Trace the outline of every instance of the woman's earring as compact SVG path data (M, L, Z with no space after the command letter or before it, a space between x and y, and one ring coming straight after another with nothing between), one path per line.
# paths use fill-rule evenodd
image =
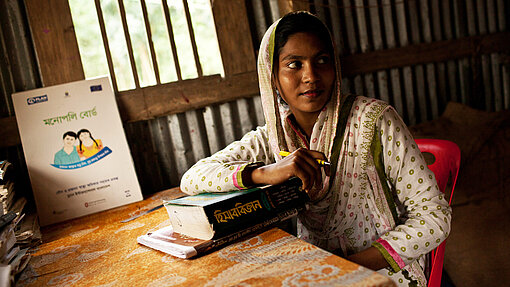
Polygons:
M276 89L276 93L279 104L286 106L287 104L283 98L281 96L278 90L279 89Z

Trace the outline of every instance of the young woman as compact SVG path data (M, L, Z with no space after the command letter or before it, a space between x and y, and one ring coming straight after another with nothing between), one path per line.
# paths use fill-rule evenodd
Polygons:
M77 136L80 142L77 148L77 151L79 155L81 160L87 159L88 158L94 155L100 151L103 147L102 142L100 139L94 139L91 134L89 130L85 129L80 129L82 130L78 131Z
M313 200L310 208L298 216L298 236L304 240L345 257L350 260L389 276L401 285L427 285L424 270L426 255L448 236L450 229L451 210L438 188L433 174L428 168L416 144L404 123L392 107L375 99L340 94L340 67L328 29L317 17L305 12L295 12L285 16L270 27L262 40L258 58L259 83L266 124L256 129L212 156L196 163L182 178L181 190L189 194L227 191L262 184L277 184L297 175L303 182L303 187ZM323 170L316 159L331 161L331 170ZM279 151L290 151L291 155L281 158Z

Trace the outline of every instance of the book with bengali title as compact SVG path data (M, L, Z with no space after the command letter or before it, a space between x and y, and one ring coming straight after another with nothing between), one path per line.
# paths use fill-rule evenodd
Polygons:
M281 213L290 210L300 210L305 209L310 197L301 189L302 183L299 178L293 178L281 184L259 187L238 191L215 193L204 193L180 198L163 202L168 214L174 231L187 236L204 240L216 239L224 237L239 231L272 219L282 220Z
M137 238L138 243L151 248L171 255L180 258L186 259L204 254L242 239L250 235L261 232L285 220L297 215L299 211L303 210L304 206L295 207L284 210L253 225L245 227L232 229L232 232L220 238L207 240L195 238L175 232L172 225L164 227L153 232L142 235Z
M86 215L138 201L143 199L117 106L115 96L108 77L80 81L16 93L12 96L17 122L40 222L43 226Z

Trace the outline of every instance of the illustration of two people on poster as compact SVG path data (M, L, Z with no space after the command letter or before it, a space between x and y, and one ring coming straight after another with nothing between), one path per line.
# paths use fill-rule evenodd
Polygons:
M82 129L76 133L72 131L67 131L63 136L63 147L55 154L54 159L54 165L64 165L76 163L83 160L87 159L95 155L104 148L101 139L94 139L90 131L86 129ZM79 143L80 144L76 145L75 144L78 139Z

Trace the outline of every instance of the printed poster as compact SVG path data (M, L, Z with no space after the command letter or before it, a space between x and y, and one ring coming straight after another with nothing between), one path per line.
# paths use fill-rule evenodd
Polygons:
M143 199L111 85L109 77L87 80L16 93L12 95L19 130L41 225L46 225L124 205Z

